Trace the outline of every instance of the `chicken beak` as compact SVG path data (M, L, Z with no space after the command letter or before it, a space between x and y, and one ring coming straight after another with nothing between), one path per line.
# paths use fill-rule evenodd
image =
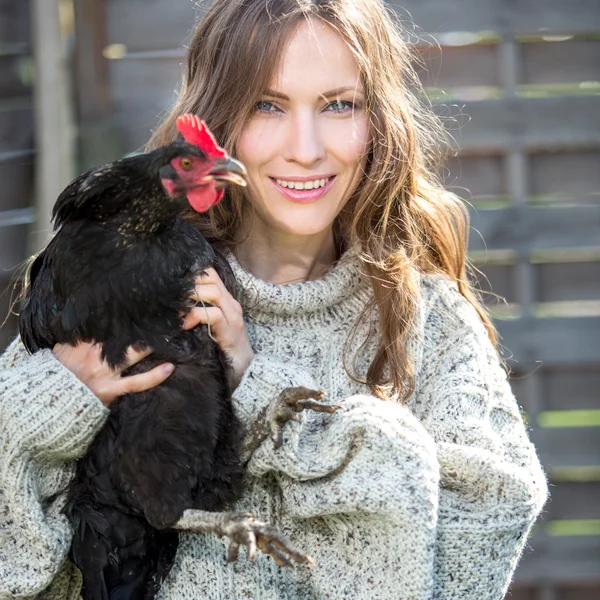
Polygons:
M240 162L232 158L228 157L226 158L217 160L207 176L209 178L219 182L228 182L245 187L247 184L246 180L247 174L245 166Z

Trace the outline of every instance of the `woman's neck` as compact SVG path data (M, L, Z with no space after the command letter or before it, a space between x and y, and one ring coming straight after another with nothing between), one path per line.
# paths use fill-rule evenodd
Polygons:
M272 231L266 232L255 230L242 243L235 248L235 255L241 265L255 276L268 283L281 284L292 283L316 279L323 275L332 264L339 258L332 230L309 236L290 236L280 232Z

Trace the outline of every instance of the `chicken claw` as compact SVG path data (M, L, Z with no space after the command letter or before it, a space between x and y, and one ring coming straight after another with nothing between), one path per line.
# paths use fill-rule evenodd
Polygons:
M310 410L332 414L341 408L341 406L325 404L319 401L327 394L322 390L315 390L304 387L291 387L283 390L279 396L268 406L265 416L270 428L270 436L274 443L274 448L279 449L282 444L282 439L283 425L289 421L298 421L300 417L299 413L305 410Z
M202 532L213 532L220 536L228 536L231 540L228 552L228 562L237 561L240 545L246 546L249 559L255 559L257 549L271 556L279 566L290 566L292 562L305 563L311 566L315 564L312 558L295 550L270 524L257 520L251 513L221 512L211 512L196 510L185 510L181 519L173 527L178 530Z

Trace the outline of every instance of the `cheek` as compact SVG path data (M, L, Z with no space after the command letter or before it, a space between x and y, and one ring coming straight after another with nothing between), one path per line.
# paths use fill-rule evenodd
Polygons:
M348 167L359 166L367 153L371 141L368 124L366 118L357 118L353 120L341 120L337 122L334 121L328 124L326 128L327 146L331 154L334 154L338 161Z

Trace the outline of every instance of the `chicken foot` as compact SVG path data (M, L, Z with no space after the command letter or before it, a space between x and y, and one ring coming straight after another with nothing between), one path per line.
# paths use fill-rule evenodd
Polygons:
M311 389L304 387L291 387L283 390L276 399L263 410L249 432L244 443L244 455L249 456L260 446L263 441L270 436L273 441L275 449L281 448L283 428L286 422L300 420L300 412L307 410L331 414L339 410L341 406L327 404L319 401L327 394L323 391Z
M220 536L228 536L231 540L228 552L228 562L237 561L240 545L246 546L249 558L254 559L257 549L272 557L281 566L289 566L293 562L314 565L314 561L308 556L296 550L268 523L260 521L250 513L222 512L210 512L191 509L184 511L182 518L172 527L179 530L201 532L213 532ZM281 447L283 426L287 421L300 419L299 413L304 410L313 410L317 412L333 413L342 407L335 405L329 405L319 401L325 396L325 392L304 387L291 387L283 390L279 396L264 409L246 437L243 453L248 457L270 436L276 448Z
M308 556L297 551L283 538L279 535L275 528L264 522L257 520L251 513L221 512L212 512L197 510L185 510L181 519L172 527L178 530L200 532L213 532L220 536L228 536L231 540L228 551L228 562L236 561L239 554L239 549L242 544L246 547L249 558L255 559L257 549L272 557L279 566L289 566L292 562L314 565L314 561Z

